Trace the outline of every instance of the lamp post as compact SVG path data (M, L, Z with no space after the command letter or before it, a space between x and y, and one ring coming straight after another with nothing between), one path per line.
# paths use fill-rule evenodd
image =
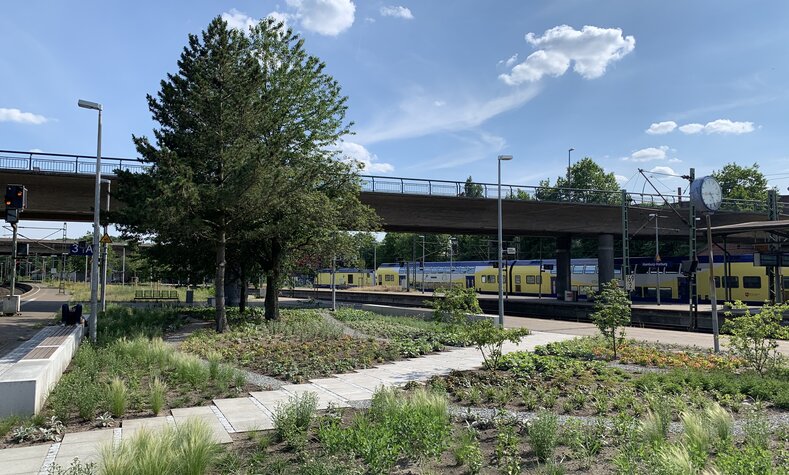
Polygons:
M450 266L449 271L449 288L451 289L453 285L453 262L454 244L457 240L453 237L449 237L449 242Z
M424 283L425 285L425 236L423 235L418 236L421 238L422 242L422 256L421 269L422 273L421 286L421 290L423 294L425 290Z
M102 112L103 108L101 104L80 99L78 102L78 107L98 111L97 153L95 177L94 205L93 243L92 247L93 251L91 274L91 311L89 323L90 338L92 342L96 342L97 332L98 296L98 257L97 253L99 248L100 190L101 182L101 150L102 128Z
M378 285L377 278L377 249L378 243L376 240L373 245L374 251L373 275L373 285L374 287Z
M568 189L570 187L571 171L571 152L574 151L574 148L569 148L568 151L568 157L567 178L567 185Z
M501 179L501 162L512 160L513 156L511 155L499 155L497 160L498 168L498 252L497 256L498 262L498 292L499 314L499 325L503 330L504 326L504 312L503 289L502 282L503 278L502 259L503 234L502 219Z
M660 264L659 243L659 227L658 223L660 218L665 217L659 215L655 213L650 213L649 216L650 218L654 218L655 222L655 263L656 285L656 293L657 305L661 305L660 284L660 269L659 262Z

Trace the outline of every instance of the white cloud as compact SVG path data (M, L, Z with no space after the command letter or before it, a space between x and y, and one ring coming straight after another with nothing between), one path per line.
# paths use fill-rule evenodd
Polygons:
M679 126L679 130L683 133L688 134L696 134L704 130L704 125L696 123L684 124L686 125Z
M296 12L293 16L305 30L328 36L336 36L351 27L354 21L355 9L355 4L350 0L287 0L287 5L296 10Z
M28 150L28 152L33 153L41 153L44 151L42 150L37 148L33 148L33 149Z
M672 158L668 160L668 163L682 163L682 160L681 160L677 158Z
M654 166L650 171L650 173L660 173L672 175L677 175L677 174L671 167L665 166Z
M345 160L352 160L357 162L363 166L362 171L370 173L386 173L391 172L395 169L391 164L378 162L378 156L373 154L363 146L358 143L343 141L340 144L340 152Z
M13 122L26 124L39 125L47 122L51 120L41 115L28 112L24 112L15 108L0 108L0 122Z
M380 12L381 16L385 16L405 19L410 20L414 18L412 13L409 8L401 6L384 6L380 8Z
M663 121L665 122L652 123L646 131L647 134L656 135L660 135L669 133L673 131L677 127L677 123L673 121Z
M664 145L659 147L649 147L634 152L628 157L626 157L622 160L637 162L646 162L656 160L665 160L670 147Z
M628 180L628 178L622 175L615 175L615 179L617 183L621 185L625 184Z
M505 60L500 60L497 64L502 65L507 68L513 67L511 66L516 63L518 59L518 52L513 55Z
M433 103L434 106L439 107L443 107L446 103L445 101L439 100L435 100Z
M257 24L259 20L257 20L234 8L227 12L221 13L221 18L226 21L230 28L240 30L244 33L248 32L250 28Z
M527 82L537 81L544 76L562 76L573 62L574 71L586 79L593 79L602 76L610 63L617 61L635 49L635 38L631 36L623 36L621 28L602 28L586 25L579 31L567 25L561 25L546 31L539 38L532 33L526 34L526 41L537 49L522 62L514 67L510 73L498 76L508 85L517 85Z
M379 116L369 123L366 129L358 131L356 137L360 143L367 144L388 140L418 137L438 132L446 132L470 129L479 125L491 118L507 111L517 108L530 100L538 94L540 89L536 84L530 87L519 89L507 95L488 99L480 99L461 97L453 98L440 107L436 107L434 96L422 94L412 94L398 104L397 109L381 111Z
M704 127L704 132L708 134L736 134L736 135L753 132L754 127L752 122L736 122L726 119L719 119L708 123Z
M291 18L291 15L281 12L275 11L271 11L266 17L271 18L277 22L281 22L285 30L287 30L289 22Z

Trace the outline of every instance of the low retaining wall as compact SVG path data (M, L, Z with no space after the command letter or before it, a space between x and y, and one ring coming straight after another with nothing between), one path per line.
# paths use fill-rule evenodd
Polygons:
M84 326L51 326L43 329L27 342L0 359L0 418L12 415L26 416L38 413L43 406L47 396L65 371L78 347L83 335Z

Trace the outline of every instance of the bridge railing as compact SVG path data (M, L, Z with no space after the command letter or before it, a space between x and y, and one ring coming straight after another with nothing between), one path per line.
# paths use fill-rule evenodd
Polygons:
M363 175L360 178L363 191L374 192L457 197L488 198L494 199L498 197L498 184L484 183L471 183L456 181L404 178L383 176ZM0 150L0 169L24 170L57 173L95 174L95 156L90 156L37 152L28 152ZM563 188L501 184L501 199L514 200L527 200L547 202L571 202L595 204L621 205L621 191L610 191L590 189ZM633 192L628 192L628 197L631 206L660 207L667 204L676 205L683 201L687 202L688 198L677 195L663 195ZM112 176L118 170L137 172L143 172L151 166L137 159L102 157L102 174ZM767 204L759 201L747 200L724 199L721 207L721 211L767 213Z
M72 155L40 152L27 152L0 150L0 169L6 169L61 173L84 174L95 174L96 164L95 156ZM101 169L103 175L114 175L116 170L121 170L135 172L143 172L150 166L139 160L110 157L102 157Z

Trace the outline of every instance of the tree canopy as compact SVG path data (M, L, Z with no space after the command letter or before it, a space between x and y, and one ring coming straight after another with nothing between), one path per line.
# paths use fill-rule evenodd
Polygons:
M222 332L227 326L225 315L225 278L229 263L242 281L257 269L265 272L267 281L266 318L278 318L277 296L284 270L296 253L330 248L342 229L366 229L376 225L373 211L359 203L358 165L338 160L337 144L353 125L345 120L347 98L341 95L340 85L324 71L324 63L305 52L302 38L269 17L245 33L228 27L227 23L217 16L200 36L191 35L178 63L178 73L168 75L156 97L148 96L149 109L159 126L154 130L155 144L146 137L133 137L139 153L151 166L146 174L119 173L119 199L127 205L116 218L126 234L153 236L156 243L198 268L209 261L206 249L212 250L216 292L216 329Z
M542 180L536 195L537 199L546 200L577 201L595 203L611 203L621 200L615 192L619 191L620 187L613 172L608 173L590 157L586 157L571 165L569 179L561 176L557 177L555 185L551 185L549 179ZM598 190L603 192L592 192L583 190Z
M719 183L724 197L732 199L755 200L766 202L768 191L768 185L767 180L763 174L759 169L759 165L755 163L751 167L746 167L733 163L728 163L720 170L715 171L711 174Z

